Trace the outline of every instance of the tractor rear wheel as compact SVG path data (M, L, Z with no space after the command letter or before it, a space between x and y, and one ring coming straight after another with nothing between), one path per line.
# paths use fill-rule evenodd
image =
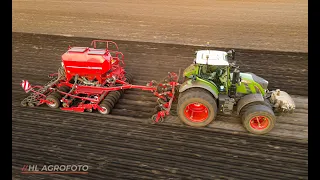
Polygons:
M263 105L257 104L255 105L250 105L244 109L243 108L243 112L241 112L241 117L243 125L247 131L248 131L254 134L265 134L272 130L274 127L276 119L275 115L271 108L266 105Z
M51 103L46 103L48 107L53 108L59 108L60 106L60 101L61 95L59 93L55 92L53 93L48 96L47 96L46 100L50 102Z
M217 106L216 101L212 95L211 94L211 93L206 90L198 88L192 88L180 94L180 95L177 108L178 115L182 122L188 125L196 127L201 127L206 126L212 122L215 118L217 114Z

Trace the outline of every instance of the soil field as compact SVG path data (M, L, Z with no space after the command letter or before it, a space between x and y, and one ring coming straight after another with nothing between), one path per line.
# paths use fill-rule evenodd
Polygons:
M191 45L203 45L207 42L216 47L229 47L250 49L304 52L308 52L308 0L302 0L208 0L152 0L110 0L106 1L100 0L12 0L12 31L17 32L22 32L52 34L62 34L67 36L88 37L109 38L122 40L156 42Z
M49 81L48 74L56 72L61 62L60 56L67 50L68 46L89 46L92 39L20 33L13 33L12 48L13 53L12 72L12 169L13 179L46 179L50 178L65 179L238 179L308 179L308 75L308 53L294 53L237 49L237 62L241 67L241 72L250 71L268 80L270 84L270 89L280 88L290 93L294 98L297 108L296 113L283 117L279 117L275 129L267 135L259 136L246 133L237 117L221 115L207 128L191 128L180 123L176 116L169 116L163 124L153 125L146 123L156 105L156 99L151 93L138 90L127 90L110 115L102 115L98 113L79 113L65 112L44 106L33 108L20 106L20 102L27 96L19 84L24 78L34 85L42 85ZM194 51L202 47L123 41L117 41L120 50L125 54L126 70L134 75L134 84L144 85L151 80L160 80L170 71L177 72L179 68L185 69L193 60ZM89 175L32 175L21 174L21 167L26 164L34 165L53 164L82 164L89 165Z

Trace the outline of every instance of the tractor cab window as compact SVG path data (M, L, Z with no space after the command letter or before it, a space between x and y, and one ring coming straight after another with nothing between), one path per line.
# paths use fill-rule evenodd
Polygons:
M207 65L203 65L205 66L202 66L202 71L205 75L206 74L216 73L216 71L218 68L218 66Z
M228 61L228 55L225 55L225 60Z
M216 78L216 84L219 86L226 86L227 84L226 85L227 81L228 77L227 78L228 72L228 66L220 66L216 71L215 80Z
M201 68L201 76L205 79L209 80L213 82L218 86L223 85L225 86L226 85L225 82L227 82L227 71L228 66L204 65Z

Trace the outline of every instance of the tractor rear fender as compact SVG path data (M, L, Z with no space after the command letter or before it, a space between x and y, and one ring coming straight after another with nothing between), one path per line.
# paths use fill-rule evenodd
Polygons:
M260 94L249 94L247 95L246 95L240 99L237 103L237 114L239 115L242 108L246 106L247 104L255 102L261 103L260 102L263 104L265 103L263 96Z
M206 81L199 78L198 78L195 80L190 79L184 82L180 87L179 91L180 93L186 91L187 89L194 88L202 88L207 90L213 95L215 99L218 99L218 90L216 86Z

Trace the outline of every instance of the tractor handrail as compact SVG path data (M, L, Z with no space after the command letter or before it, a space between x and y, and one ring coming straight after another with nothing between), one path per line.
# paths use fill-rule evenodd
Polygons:
M109 43L111 43L115 45L117 50L115 51L119 51L118 45L113 41L105 40L94 40L91 42L91 46L95 47L93 48L96 49L96 43L98 42L102 42L106 43L106 49L109 50Z

